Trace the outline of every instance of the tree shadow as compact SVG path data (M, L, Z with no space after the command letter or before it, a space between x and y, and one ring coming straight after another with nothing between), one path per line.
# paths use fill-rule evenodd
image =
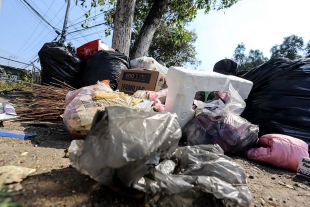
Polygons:
M68 148L73 138L66 130L62 122L58 121L59 122L21 122L21 126L25 127L24 128L24 132L34 133L37 134L26 139L30 140L32 144L41 147L53 148L60 149L64 149Z
M20 194L16 194L14 200L26 206L78 206L76 207L85 206L123 206L121 207L130 206L144 206L144 198L137 199L124 196L117 193L91 179L89 176L83 175L73 168L69 167L67 168L53 170L47 173L37 174L29 177L22 182L23 189Z

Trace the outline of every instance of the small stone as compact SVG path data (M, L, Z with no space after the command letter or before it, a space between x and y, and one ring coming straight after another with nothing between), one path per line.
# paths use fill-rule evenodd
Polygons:
M72 190L72 193L76 193L76 191L74 190Z
M286 201L283 201L283 203L286 203Z
M254 179L254 176L250 175L249 176L250 179Z
M38 147L38 145L34 145L34 147Z
M271 177L272 181L273 180L277 179L275 177Z
M271 197L269 197L270 202L271 201L274 201L275 199Z
M260 199L260 201L261 205L265 205L266 202L262 199Z

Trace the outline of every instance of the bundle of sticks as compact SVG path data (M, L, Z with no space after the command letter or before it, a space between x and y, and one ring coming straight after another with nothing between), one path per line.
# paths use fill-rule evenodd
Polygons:
M59 84L53 84L59 86L57 87L49 85L43 85L33 84L32 87L31 95L25 96L20 96L14 99L16 113L21 117L17 120L28 121L32 120L45 121L51 121L62 120L61 115L64 111L65 107L65 99L66 95L69 91L76 90L67 84L59 81Z

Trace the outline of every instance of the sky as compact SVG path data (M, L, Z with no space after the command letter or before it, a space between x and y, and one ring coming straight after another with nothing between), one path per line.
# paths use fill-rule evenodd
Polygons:
M198 68L199 70L212 71L214 63L224 58L231 58L235 49L238 44L243 42L247 50L252 49L260 49L266 57L270 57L270 48L276 44L282 44L283 38L293 34L304 38L306 44L310 39L310 31L309 26L310 14L309 10L310 6L310 0L241 0L236 4L224 11L212 11L208 14L204 14L203 10L198 12L197 18L187 27L196 31L198 38L195 44L198 56L202 63ZM36 60L38 52L45 42L50 42L58 36L52 27L60 31L62 30L66 7L65 0L25 0L51 25L49 25L41 19L25 4L24 0L3 0L0 12L0 64L30 69L28 64ZM76 4L72 1L70 9L67 40L77 47L96 39L101 39L109 45L111 45L111 36L106 38L104 35L105 26L99 26L88 30L76 31L82 29L80 26L85 18L83 15L88 9ZM87 24L90 26L103 23L103 18L98 9L92 11L90 20ZM33 63L40 68L38 61ZM13 60L25 63L25 64L13 62Z

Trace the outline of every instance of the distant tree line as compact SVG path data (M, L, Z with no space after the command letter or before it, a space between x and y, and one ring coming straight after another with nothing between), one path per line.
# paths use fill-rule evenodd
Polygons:
M282 45L274 45L270 50L271 54L270 58L279 57L287 58L293 60L301 58L310 56L310 41L305 45L302 37L299 37L295 35L292 35L288 37L284 37ZM243 42L237 45L232 58L238 65L237 71L249 70L253 69L266 62L270 59L264 56L260 50L249 50L249 54L245 54L246 47Z

